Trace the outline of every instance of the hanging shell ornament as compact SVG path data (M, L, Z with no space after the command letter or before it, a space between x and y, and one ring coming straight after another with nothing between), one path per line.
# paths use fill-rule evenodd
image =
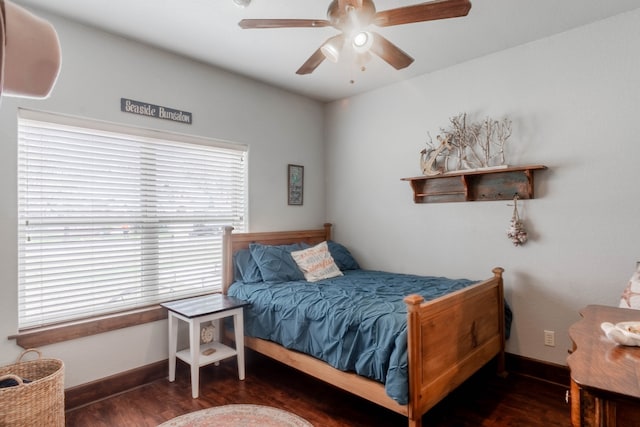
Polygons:
M507 235L514 245L514 246L518 246L522 245L526 242L528 238L526 230L523 223L520 219L517 207L518 196L516 194L513 200L514 204L514 208L512 218L509 227L507 231Z

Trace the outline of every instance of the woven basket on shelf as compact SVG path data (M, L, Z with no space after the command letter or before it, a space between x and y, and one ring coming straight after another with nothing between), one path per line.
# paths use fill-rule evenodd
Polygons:
M17 362L0 368L0 380L11 378L19 383L15 386L0 388L0 426L33 426L64 427L65 423L64 404L64 365L62 361L57 359L43 359L39 350L27 349L18 357ZM38 360L22 361L25 354L33 351L38 352ZM30 381L23 383L23 379Z

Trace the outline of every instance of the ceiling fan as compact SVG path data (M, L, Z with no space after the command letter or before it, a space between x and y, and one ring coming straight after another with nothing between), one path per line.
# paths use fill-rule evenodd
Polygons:
M336 63L345 46L351 46L357 57L364 61L371 51L395 68L400 69L407 67L414 61L412 57L381 35L367 29L371 25L381 27L466 16L471 8L471 2L467 0L436 0L377 12L373 0L333 0L328 7L326 20L318 19L244 19L239 22L239 26L244 29L282 28L321 27L331 26L341 31L341 33L326 40L295 73L302 75L311 73L326 59Z

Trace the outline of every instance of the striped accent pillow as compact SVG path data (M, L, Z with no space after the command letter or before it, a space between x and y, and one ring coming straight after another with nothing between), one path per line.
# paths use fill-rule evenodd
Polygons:
M325 241L317 245L307 249L291 252L291 255L301 271L302 271L306 280L310 282L314 282L325 279L341 276L344 275L337 266L328 249L327 241Z

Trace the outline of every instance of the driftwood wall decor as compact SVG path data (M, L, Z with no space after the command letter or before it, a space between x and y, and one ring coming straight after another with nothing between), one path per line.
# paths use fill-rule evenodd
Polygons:
M450 126L446 129L442 128L436 138L436 144L430 134L426 148L421 151L420 163L423 174L427 176L433 176L453 171L470 170L497 167L506 167L505 146L512 132L512 121L506 117L499 120L488 118L481 122L468 122L466 113L462 113L450 119Z

